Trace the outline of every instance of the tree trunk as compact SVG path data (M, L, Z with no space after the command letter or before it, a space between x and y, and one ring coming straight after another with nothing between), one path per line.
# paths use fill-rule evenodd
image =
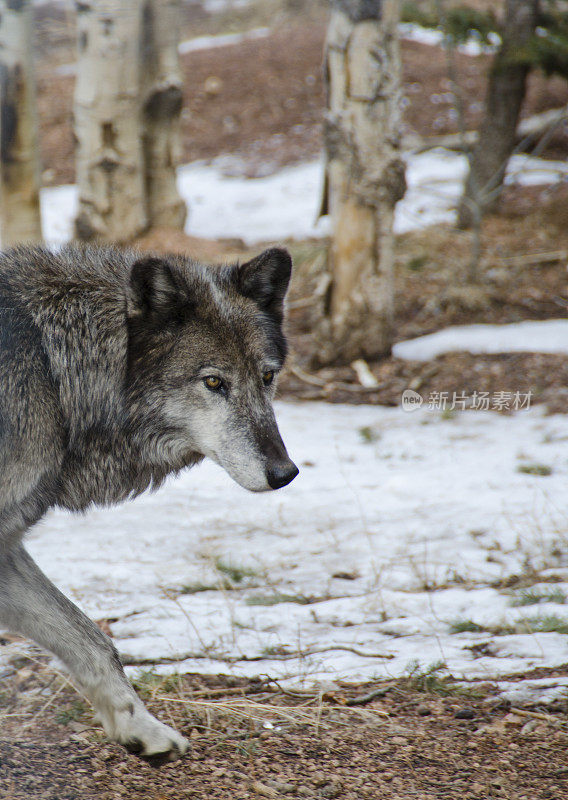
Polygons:
M42 240L39 199L40 177L32 38L32 0L1 0L0 5L0 86L1 96L0 139L0 225L2 246L6 247L22 242L38 242Z
M480 128L479 139L472 156L470 170L458 211L458 226L463 229L470 227L486 213L494 209L498 202L508 161L515 148L518 120L526 89L526 81L530 68L526 51L529 42L535 31L538 0L506 0L505 18L502 30L502 44L491 68L485 104L485 115Z
M142 50L144 83L143 90L143 142L146 176L147 206L150 225L183 228L186 216L186 207L177 190L175 169L180 157L180 115L183 101L182 84L178 53L181 0L146 0L143 17Z
M328 287L323 317L316 331L319 350L316 359L319 363L348 362L361 357L370 358L390 353L393 331L393 209L405 190L404 165L400 158L400 60L397 31L400 4L395 0L333 0L326 50L327 110L325 133L327 202L332 221L333 233L328 265Z
M142 0L96 0L83 0L77 3L78 63L74 110L77 145L77 181L79 192L79 210L75 222L75 232L78 239L123 242L132 239L147 227L146 198L140 112L140 37L142 18Z

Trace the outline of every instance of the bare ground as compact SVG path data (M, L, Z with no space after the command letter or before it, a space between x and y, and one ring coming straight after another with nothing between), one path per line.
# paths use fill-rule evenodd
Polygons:
M155 769L103 739L86 706L60 677L38 663L21 666L4 682L0 700L0 798L7 800L120 800L171 800L213 798L341 798L345 800L420 800L506 798L510 800L560 800L568 794L568 719L564 700L546 708L526 707L517 710L495 699L492 684L462 685L434 674L359 686L336 684L322 692L286 692L270 681L194 675L164 679L148 674L141 677L137 687L155 714L179 728L192 742L192 751L184 760ZM553 673L568 674L568 666Z

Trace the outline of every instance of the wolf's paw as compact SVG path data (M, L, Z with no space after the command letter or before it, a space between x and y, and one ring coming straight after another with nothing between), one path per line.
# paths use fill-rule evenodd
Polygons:
M145 759L154 766L159 766L167 762L174 761L186 753L190 746L188 740L172 728L160 722L147 711L142 704L135 703L127 709L114 712L112 724L104 726L110 736L123 745L131 752L136 754Z

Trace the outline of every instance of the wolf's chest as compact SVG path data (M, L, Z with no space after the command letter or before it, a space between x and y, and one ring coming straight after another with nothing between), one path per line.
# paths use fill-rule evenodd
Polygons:
M90 436L65 454L60 477L57 505L76 511L83 510L90 505L112 505L144 491L153 480L152 470L147 466L142 466L134 448L120 436L112 439L100 436Z

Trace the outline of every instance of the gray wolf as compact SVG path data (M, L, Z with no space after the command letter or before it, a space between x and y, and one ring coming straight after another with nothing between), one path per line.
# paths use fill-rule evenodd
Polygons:
M285 298L293 264L284 249L270 249L248 262L216 269L176 256L162 258L108 248L70 246L54 253L41 248L21 247L0 254L0 625L34 640L63 660L82 693L92 702L108 736L155 763L173 759L187 751L188 743L180 734L157 720L147 711L126 678L112 641L48 581L23 547L23 534L53 506L80 512L93 504L113 504L160 485L166 476L210 458L222 466L237 482L254 493L286 486L298 473L281 440L272 407L276 378L286 356L286 343L282 328Z

